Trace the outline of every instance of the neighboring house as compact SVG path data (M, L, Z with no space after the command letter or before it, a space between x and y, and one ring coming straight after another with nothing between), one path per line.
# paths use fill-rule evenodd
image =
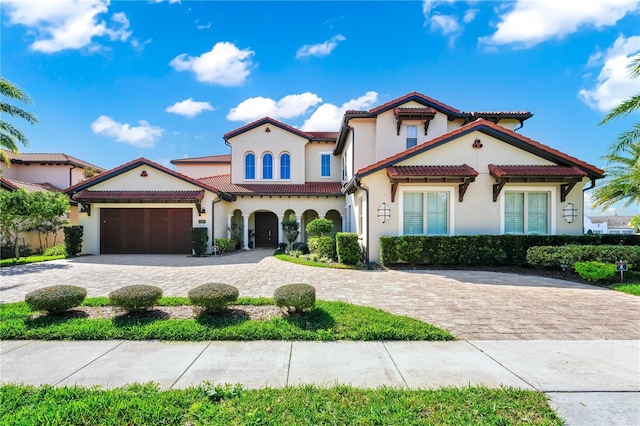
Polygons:
M636 230L629 225L632 216L598 216L586 217L585 215L585 226L584 230L586 234L590 229L593 234L634 234Z
M559 234L583 234L583 186L604 177L603 170L516 133L533 114L525 111L505 112L463 112L415 91L367 111L346 111L339 132L318 132L302 131L270 118L263 118L225 134L224 141L231 149L231 155L174 160L178 173L144 159L139 159L68 189L67 193L91 211L91 216L80 215L79 223L86 226L84 253L106 253L101 240L112 238L109 230L101 225L102 209L115 210L121 225L115 230L121 234L138 222L146 229L153 225L152 209L185 208L184 226L207 226L211 238L227 237L231 228L243 228L243 247L273 247L284 240L280 224L284 218L295 218L300 224L300 241L306 241L305 225L318 216L333 220L335 232L340 230L357 232L369 260L379 260L379 237L387 235ZM116 252L147 252L143 248L124 245ZM200 195L179 196L171 191L202 191ZM130 214L123 211L131 208L145 211ZM190 253L186 243L177 253ZM171 217L162 214L162 223L171 222ZM144 190L145 194L130 194L132 190Z

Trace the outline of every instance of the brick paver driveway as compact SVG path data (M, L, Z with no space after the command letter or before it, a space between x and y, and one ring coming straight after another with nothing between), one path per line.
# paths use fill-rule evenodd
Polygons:
M22 301L27 292L39 287L56 284L75 284L87 288L89 297L104 296L111 290L130 284L150 284L162 287L165 295L186 296L189 289L206 282L225 282L238 287L242 296L272 296L274 289L282 284L303 282L315 285L318 299L346 301L380 308L393 313L407 315L447 329L460 339L640 339L640 298L601 288L548 278L476 271L357 271L307 267L283 262L271 257L271 250L256 250L228 256L200 258L169 255L114 255L92 256L0 269L0 302Z

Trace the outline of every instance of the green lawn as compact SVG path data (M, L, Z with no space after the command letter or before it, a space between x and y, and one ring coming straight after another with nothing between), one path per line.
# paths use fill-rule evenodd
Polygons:
M629 283L627 284L618 284L610 287L612 288L612 289L626 293L638 296L640 296L640 283Z
M34 255L36 256L31 256L17 259L13 258L5 259L0 259L0 267L8 267L18 265L48 261L53 260L57 260L66 258L66 255L47 256L39 255Z
M302 386L277 389L244 390L239 386L214 386L205 382L199 387L177 390L160 391L154 384L135 385L109 390L102 390L98 388L4 385L0 387L0 424L5 425L96 425L363 425L561 425L562 421L549 406L544 394L531 391L510 388L490 389L482 387L450 388L435 390L406 390L395 388L360 389L344 386L325 388Z
M326 263L328 262L313 261L285 254L278 254L274 256L280 260L296 264L308 266L327 268L340 269L362 269L359 267L346 265L341 263L336 262Z
M292 314L287 317L262 321L206 315L193 319L163 319L141 316L121 316L110 319L93 319L48 315L32 318L33 313L24 302L0 305L0 339L89 340L103 340L116 339L139 340L154 339L178 341L231 340L362 340L452 340L450 333L426 323L408 317L393 315L378 309L337 302L318 301L314 310L305 314ZM241 298L237 304L273 304L271 299ZM161 298L161 305L180 305L188 303L186 298ZM104 306L108 304L108 298L87 299L85 306Z

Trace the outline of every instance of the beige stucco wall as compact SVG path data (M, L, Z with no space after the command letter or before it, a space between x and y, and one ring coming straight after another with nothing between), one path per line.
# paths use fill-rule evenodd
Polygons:
M137 190L201 190L197 186L159 170L149 166L143 165L133 169L104 181L91 186L90 190L94 191L115 190ZM140 176L144 170L148 173L146 177Z
M219 164L177 164L176 167L177 171L180 173L195 179L214 176L230 174L231 172L231 164Z
M345 144L345 150L349 150L349 157L347 165L349 171L348 176L352 176L358 170L371 164L376 162L376 151L375 147L376 139L376 122L372 119L350 119L349 124L354 130L355 136L350 131ZM352 144L352 137L355 137L355 149ZM354 156L352 165L350 156Z
M231 179L233 183L273 183L302 184L305 180L305 146L308 140L270 124L264 124L230 139L232 151ZM244 159L247 152L253 152L256 156L256 180L244 180ZM291 180L280 180L280 167L279 156L285 152L289 153L291 157ZM262 181L262 156L268 152L274 156L273 167L273 179ZM266 132L267 127L270 131Z
M335 181L337 182L341 180L341 157L332 155L335 145L334 143L318 143L314 142L307 144L305 152L306 174L306 182L312 182ZM331 175L328 177L321 177L321 154L328 154L331 162Z
M4 162L0 162L0 168L4 177L10 179L26 182L35 183L49 183L61 189L64 189L81 181L84 180L83 172L83 168L72 168L72 166L66 165L17 164L13 164L9 168Z

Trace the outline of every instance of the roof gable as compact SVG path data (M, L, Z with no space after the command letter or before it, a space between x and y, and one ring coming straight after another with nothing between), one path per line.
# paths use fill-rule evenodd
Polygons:
M239 128L224 134L223 138L227 143L229 139L254 129L265 124L269 124L279 128L283 130L294 134L302 138L307 139L311 139L312 135L295 128L272 118L268 117L265 117L260 119L253 122L247 124Z
M35 163L54 164L72 165L77 167L94 169L99 172L104 172L106 169L100 167L66 154L58 153L14 153L6 150L2 150L13 164L31 164Z
M451 117L457 117L462 115L461 111L439 101L420 93L414 91L412 92L383 104L368 111L369 116L373 117L391 109L395 108L412 101L428 107L430 107Z

